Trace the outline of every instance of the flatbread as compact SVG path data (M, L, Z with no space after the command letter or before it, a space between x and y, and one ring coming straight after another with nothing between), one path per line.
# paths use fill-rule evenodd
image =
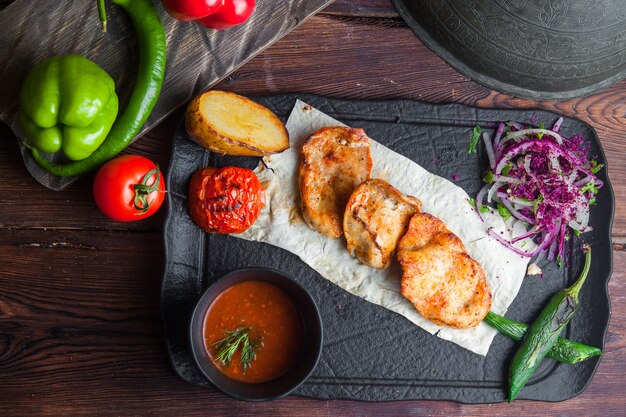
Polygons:
M399 266L380 271L363 264L349 254L343 238L333 239L317 233L304 223L300 211L298 181L300 150L305 139L312 133L322 127L344 125L298 99L286 125L290 137L291 147L282 153L264 157L255 172L266 189L267 203L254 225L244 233L234 236L245 239L268 243L292 252L325 278L352 294L397 313L428 332L478 354L486 355L497 331L483 323L472 329L457 329L436 325L420 316L408 300L400 294L401 271ZM432 174L411 160L372 140L371 153L373 161L372 178L384 179L403 193L417 197L422 203L422 210L439 218L462 240L470 256L483 265L493 297L492 312L504 314L520 289L529 259L516 254L487 235L487 224L480 220L475 210L468 203L469 197L465 191L446 179ZM499 216L493 214L488 221L489 225L506 233L507 228ZM535 244L522 241L526 251Z

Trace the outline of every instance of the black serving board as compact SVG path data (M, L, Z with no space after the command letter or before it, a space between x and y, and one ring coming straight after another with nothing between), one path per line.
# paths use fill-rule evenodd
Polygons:
M487 87L517 96L535 99L559 99L590 95L626 77L626 0L498 0L480 1L458 0L391 0L399 14L416 35L432 50L457 70Z
M168 178L168 213L164 231L166 263L162 287L161 304L167 347L173 368L183 380L196 385L209 385L196 368L189 350L187 328L193 307L205 288L231 269L253 266L271 267L291 276L311 292L321 311L325 335L322 357L314 373L294 394L323 399L352 399L370 401L421 399L451 400L466 403L504 402L508 367L516 345L506 337L497 335L487 356L483 357L430 335L401 316L352 295L326 280L289 252L263 243L246 241L232 236L206 234L194 225L187 212L187 188L190 175L199 167L233 165L255 168L258 158L218 156L202 149L189 139L182 123L175 134ZM451 179L455 176L459 185L472 195L478 191L487 158L483 148L479 147L478 155L468 155L466 150L472 129L477 123L485 128L503 120L551 124L559 115L545 111L481 109L457 105L435 105L409 100L377 101L350 101L306 95L283 95L254 98L286 121L297 97L350 126L365 128L369 136L415 161L435 174ZM593 259L590 275L581 294L581 307L566 331L566 337L603 348L610 313L607 285L613 267L610 236L613 213L613 195L605 170L599 174L605 185L598 197L599 205L593 208L590 222L595 230L583 236L593 246ZM563 365L546 359L519 397L547 401L561 401L579 394L589 383L599 362L598 357L576 365ZM506 316L529 323L553 293L572 282L582 267L581 251L575 251L568 266L560 269L556 265L541 263L546 278L528 277ZM592 155L599 155L599 162L606 162L597 136L589 124L566 117L562 127L564 134L581 133L589 140ZM572 245L580 245L583 239L577 239Z

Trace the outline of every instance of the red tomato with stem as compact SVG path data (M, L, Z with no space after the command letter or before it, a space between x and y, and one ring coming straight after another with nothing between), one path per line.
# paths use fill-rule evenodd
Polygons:
M125 222L140 220L151 216L159 209L163 202L165 191L165 184L163 176L156 164L147 158L136 155L123 155L110 160L101 167L95 177L93 188L93 195L96 203L102 213L114 220Z
M222 4L224 0L162 0L163 5L170 15L176 19L182 21L196 20L210 15L218 10Z
M202 25L214 29L226 29L240 24L246 21L252 14L256 4L255 0L222 0L221 6L212 14L197 21Z

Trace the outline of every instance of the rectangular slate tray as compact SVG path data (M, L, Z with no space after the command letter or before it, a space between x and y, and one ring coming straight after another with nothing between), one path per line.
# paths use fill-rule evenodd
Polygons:
M187 137L182 122L175 135L168 177L168 213L164 231L166 261L161 300L167 347L173 368L180 378L194 385L209 385L196 368L189 352L187 331L190 313L204 289L226 272L239 267L262 266L274 268L290 275L310 291L321 311L325 335L322 358L312 375L294 394L323 399L352 399L370 401L422 399L452 400L468 404L506 401L507 371L516 344L504 336L497 335L486 358L475 354L456 345L430 335L399 315L351 295L325 279L289 252L263 243L245 241L232 236L204 234L191 220L187 212L187 188L190 175L199 167L233 165L255 168L258 158L222 157L205 151ZM488 160L482 146L477 155L468 155L466 151L472 128L478 123L484 128L505 120L551 125L559 116L546 111L477 109L460 105L434 105L408 100L380 101L351 101L296 94L254 98L286 121L297 97L350 126L364 128L369 136L413 160L432 172L448 179L458 175L457 184L474 196L478 190ZM599 175L605 184L598 197L599 205L592 209L590 222L595 230L583 236L593 246L593 259L590 275L581 294L581 307L566 331L566 337L603 348L610 312L607 286L613 266L610 236L614 201L605 168ZM519 398L560 402L579 394L589 383L599 362L598 357L579 364L565 365L546 359ZM528 277L506 315L513 319L530 322L552 294L572 282L582 266L580 251L574 250L569 265L560 269L554 264L541 263L546 278ZM596 134L590 126L576 119L565 118L562 127L565 136L580 132L588 139L592 155L598 155L600 163L606 161ZM583 239L575 239L572 245L578 247Z

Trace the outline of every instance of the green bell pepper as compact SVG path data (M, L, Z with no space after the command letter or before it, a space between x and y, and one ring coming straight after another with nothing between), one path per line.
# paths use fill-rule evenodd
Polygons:
M100 146L107 136L117 116L119 103L113 79L96 63L82 56L72 54L50 58L36 65L27 76L22 88L20 98L20 111L18 119L21 130L31 146L44 153L54 153L61 150L71 160L81 160L87 158Z

